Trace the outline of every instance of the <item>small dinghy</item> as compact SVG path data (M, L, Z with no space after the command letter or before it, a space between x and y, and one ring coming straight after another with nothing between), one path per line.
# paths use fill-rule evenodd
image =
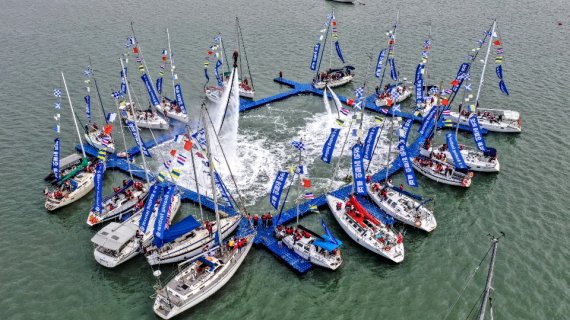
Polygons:
M368 194L373 201L378 207L397 220L409 225L423 230L427 232L431 232L437 227L437 223L432 211L425 207L425 202L419 202L412 197L387 185L378 183L368 183Z
M365 248L398 264L404 260L404 250L403 239L401 234L396 235L388 226L377 219L369 213L364 208L356 199L352 194L347 202L344 201L329 194L325 197L334 217L346 233L355 241Z

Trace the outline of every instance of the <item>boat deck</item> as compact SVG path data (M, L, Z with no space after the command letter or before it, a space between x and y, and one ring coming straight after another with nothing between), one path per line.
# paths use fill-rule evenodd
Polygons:
M284 245L279 247L277 241L272 234L272 228L259 227L255 243L265 247L299 273L304 273L310 270L312 265ZM301 94L312 94L322 96L324 91L315 88L309 83L302 83L283 78L274 78L275 82L291 87L291 90L257 100L240 99L240 112L248 111L278 101ZM156 137L156 140L145 141L145 145L150 149L173 138L177 135L185 133L185 123L170 119L172 127L168 132ZM311 206L322 207L327 205L326 198L324 194L299 205L299 215L303 216L311 213ZM372 182L379 182L399 171L402 167L401 161L397 157L389 167L387 176L385 168L376 173L372 177ZM128 173L129 165L125 159L117 157L116 154L108 154L107 168L118 169ZM386 214L365 198L358 197L358 200L369 213L379 220L384 221ZM421 135L408 147L411 159L418 155L420 147L426 139L426 135ZM374 104L375 96L371 95L366 98L366 109L388 116L392 116L391 112L387 113L381 108ZM285 224L296 219L297 209L294 207L282 213L279 223ZM198 203L198 193L179 186L182 193L182 199ZM341 199L346 199L351 192L351 185L346 185L330 193ZM144 169L130 163L130 168L133 175L140 179L144 179ZM249 233L248 223L244 218L237 230L239 237ZM397 112L393 115L407 119L411 119L417 122L421 122L422 118L403 112ZM213 200L205 196L201 196L202 205L213 210ZM84 145L86 152L91 156L97 157L97 149L88 145ZM231 216L239 213L231 208L223 206L220 209L226 212ZM138 155L140 151L137 145L129 149L130 155ZM347 104L349 98L338 95L340 101ZM277 215L275 215L273 225L277 225ZM463 126L462 130L469 130L467 126ZM156 179L151 173L151 179ZM80 146L76 147L80 151Z

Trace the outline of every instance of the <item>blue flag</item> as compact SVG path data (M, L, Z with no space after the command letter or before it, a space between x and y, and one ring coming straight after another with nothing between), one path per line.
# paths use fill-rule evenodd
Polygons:
M390 69L390 73L392 80L396 81L398 80L398 76L395 63L395 59L393 58L389 58Z
M104 174L105 166L103 162L99 162L96 167L94 180L95 188L95 192L93 210L97 213L102 213L103 207L103 178Z
M156 88L157 92L159 95L162 94L163 83L163 79L164 78L161 77L157 78L156 83Z
M170 206L173 197L176 190L176 186L168 186L165 190L159 206L158 214L156 219L154 233L155 237L159 239L163 238L164 233L168 219Z
M409 156L408 151L405 144L401 141L398 145L399 156L403 166L407 184L410 186L414 187L418 187L418 185L413 168L411 160Z
M499 83L499 87L500 89L504 94L508 96L509 94L508 90L503 80L500 80Z
M160 104L158 98L154 89L147 74L146 73L141 76L141 77L147 89L149 96L151 102L153 106L160 106Z
M277 210L279 205L280 199L282 192L284 186L286 182L288 176L288 172L284 171L279 171L274 182L272 186L270 197L270 202L273 207Z
M461 153L457 142L456 137L454 132L450 132L446 134L446 140L448 149L453 159L455 167L459 169L468 169L468 167L465 162Z
M376 126L374 127L369 129L369 130L366 137L364 145L364 159L369 160L369 162L372 158L377 137L380 126Z
M333 152L340 132L340 128L331 128L331 132L328 138L323 147L321 159L323 161L326 163L330 164L332 159Z
M218 173L214 170L214 177L215 183L225 201L233 208L234 208L233 204L230 197L231 197L226 187Z
M424 81L422 73L421 73L424 67L423 64L418 64L416 71L415 80L414 85L415 83L415 89L416 103L418 104L423 103L424 99L423 98L423 91Z
M422 123L418 131L421 135L425 134L426 130L430 127L434 120L435 115L437 111L438 106L432 106L427 115L423 118Z
M158 198L162 192L162 187L155 183L150 187L148 196L145 203L141 217L139 221L139 226L143 233L145 233L147 229L150 218L154 210L154 207Z
M503 76L502 65L498 65L496 68L496 72L497 76L499 79L499 80L503 80Z
M54 139L54 147L53 151L51 168L54 175L55 179L59 180L60 178L60 139L59 137Z
M141 139L137 129L135 126L134 122L130 121L126 121L127 126L132 134L134 139L136 143L142 151L143 154L148 157L151 157L151 155L143 140Z
M310 66L310 70L315 71L317 67L317 62L320 50L320 47L321 45L319 41L314 47L314 49L312 59Z
M488 150L480 128L477 116L473 114L468 119L469 123L475 143L480 151L485 152Z
M326 234L330 241L331 242L335 244L339 244L338 240L334 237L332 233L328 228L325 223L323 219L321 219L321 224Z
M88 95L84 97L84 98L86 105L86 115L90 122L91 120L91 100L90 95Z
M185 114L187 113L185 106L185 104L182 93L180 84L176 84L175 87L176 98L177 102L180 107L181 111Z
M219 69L221 67L222 63L222 61L218 59L215 66L214 70L215 76L216 77L218 86L223 86L223 81L221 77L220 78Z
M127 67L125 67L123 71L122 69L120 73L121 79L121 87L120 94L124 95L125 94L127 93L127 88L126 84L125 75L127 71Z
M204 68L204 75L207 83L208 82L209 82L210 79L208 73L208 69L206 68Z
M401 132L400 133L400 142L403 142L405 145L407 142L407 140L412 127L413 121L412 119L408 119L403 123Z
M367 193L365 172L364 168L363 155L363 148L362 144L358 143L353 146L352 151L352 171L354 179L354 183L356 194L361 195L366 195Z
M339 42L337 41L336 40L335 45L336 51L339 58L344 65L345 61L342 54Z
M452 87L452 92L457 92L461 86L464 80L470 69L470 64L468 63L463 63L460 67L458 71L455 79L459 81L458 84Z
M383 61L385 57L386 53L386 49L382 49L378 56L376 69L375 72L375 76L376 78L380 78L383 65Z

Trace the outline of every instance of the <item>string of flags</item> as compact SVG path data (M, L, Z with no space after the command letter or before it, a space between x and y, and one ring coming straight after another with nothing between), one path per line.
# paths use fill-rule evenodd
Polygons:
M54 104L54 116L55 124L54 131L59 134L60 132L60 122L61 114L60 116L61 102L61 96L62 94L61 89L57 88L53 90L53 96L57 98L55 103Z
M497 39L492 42L495 47L495 54L496 74L499 80L499 89L508 97L509 93L503 78L503 69L502 65L504 61L504 49L502 46L502 42L496 31L493 36Z
M90 65L88 65L84 71L84 74L85 78L84 82L86 85L85 89L87 94L84 98L85 104L86 116L89 122L93 121L92 120L91 115L91 102L90 89L91 77L93 73L92 74L92 69Z
M219 61L219 63L216 63L216 71L223 62L221 61L222 53L222 44L221 46L222 39L221 35L217 35L217 36L213 38L213 42L210 46L204 59L204 74L207 84L209 81L208 69L210 62L215 61Z

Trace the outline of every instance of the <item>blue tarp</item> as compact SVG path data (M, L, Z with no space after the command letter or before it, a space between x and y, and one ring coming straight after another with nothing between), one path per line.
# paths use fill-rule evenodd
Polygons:
M312 243L316 246L324 249L328 251L332 251L336 249L342 245L342 243L340 240L336 239L337 243L331 242L329 238L326 234L321 236L324 240L317 239Z
M155 238L154 243L158 248L162 247L164 244L168 243L185 234L190 232L195 229L202 225L191 215L187 216L187 217L175 224L170 226L164 233L162 239Z

